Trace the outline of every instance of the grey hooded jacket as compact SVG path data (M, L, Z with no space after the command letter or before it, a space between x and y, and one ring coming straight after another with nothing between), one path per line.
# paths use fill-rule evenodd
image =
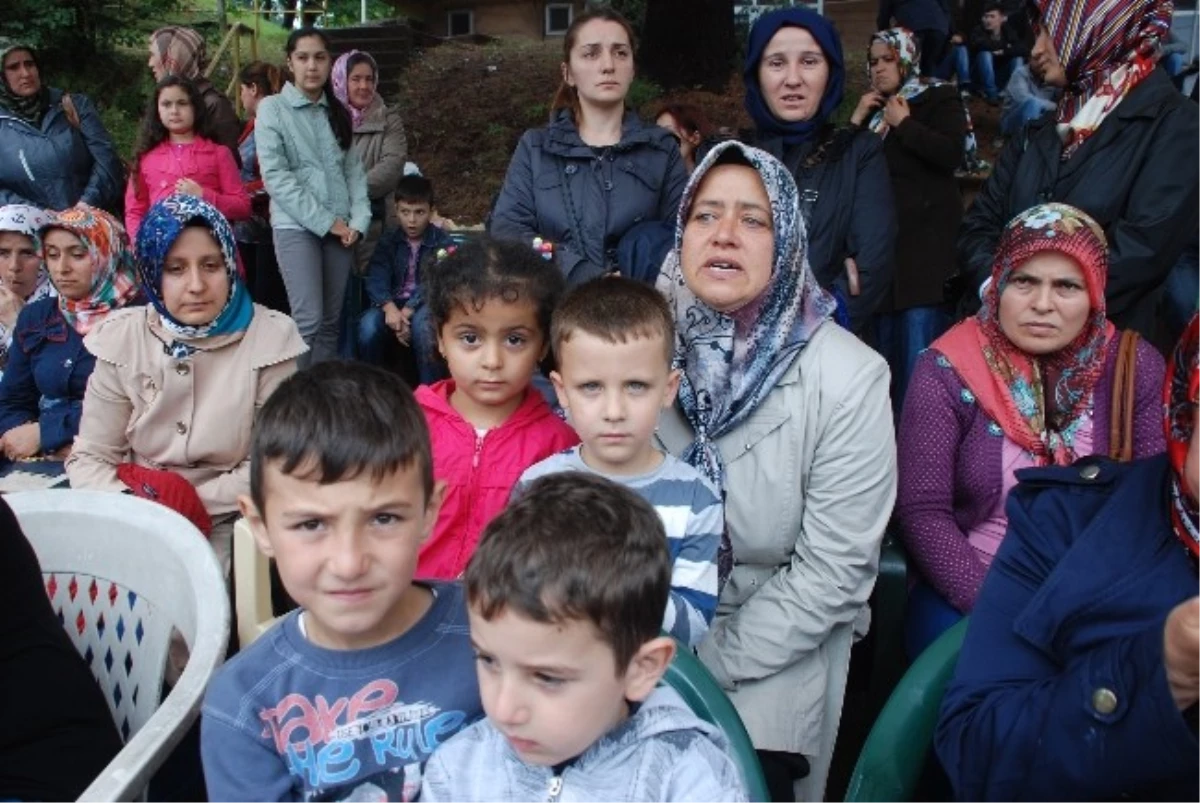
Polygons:
M672 688L658 687L631 717L600 739L564 769L526 764L515 754L504 735L485 719L459 733L435 752L426 765L420 800L425 801L746 801L747 795L740 771L730 758L727 740L720 729L699 719Z
M511 161L488 227L494 237L531 240L538 235L553 242L558 263L571 286L616 269L616 249L622 236L638 222L674 219L687 178L677 143L672 134L660 127L643 123L633 111L625 112L620 142L608 148L593 148L584 143L568 110L563 109L546 128L528 130L521 139Z

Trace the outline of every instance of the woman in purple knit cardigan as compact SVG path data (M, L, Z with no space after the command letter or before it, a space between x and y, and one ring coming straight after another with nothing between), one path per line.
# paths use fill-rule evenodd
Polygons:
M899 480L896 513L907 549L921 576L911 592L906 617L906 645L914 657L938 635L971 610L1007 526L1004 505L1020 468L1069 464L1079 457L1108 453L1120 335L1106 318L1104 297L1107 272L1107 245L1100 226L1083 212L1063 204L1045 204L1026 211L1009 223L998 245L991 282L978 315L955 326L919 357L904 403L898 435ZM1131 438L1135 460L1165 450L1161 421L1162 358L1148 343L1137 341Z

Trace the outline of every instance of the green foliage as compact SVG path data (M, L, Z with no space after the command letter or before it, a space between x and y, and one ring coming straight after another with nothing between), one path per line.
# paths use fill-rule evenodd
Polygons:
M330 0L327 7L327 12L321 19L321 24L326 27L334 27L349 26L359 24L361 20L361 0ZM387 19L393 18L396 14L395 8L382 0L368 0L368 21Z
M111 51L117 44L131 44L144 36L145 27L150 21L159 20L179 9L182 0L123 0L114 3L109 0L61 0L57 2L42 0L7 0L6 12L0 22L0 35L21 39L42 50L56 55L62 63L81 65L98 54Z
M636 76L631 85L627 97L627 104L630 108L639 109L663 96L664 90L662 86L650 80Z

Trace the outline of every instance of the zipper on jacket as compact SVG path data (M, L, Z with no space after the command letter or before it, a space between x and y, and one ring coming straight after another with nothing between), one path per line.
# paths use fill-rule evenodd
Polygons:
M27 161L23 148L18 151L19 159L30 182L36 182L36 180Z
M473 452L472 465L473 469L478 468L484 440L486 433L483 435L476 433L475 437L474 454Z
M557 803L561 795L563 784L563 779L561 775L554 775L550 780L548 791L547 803Z

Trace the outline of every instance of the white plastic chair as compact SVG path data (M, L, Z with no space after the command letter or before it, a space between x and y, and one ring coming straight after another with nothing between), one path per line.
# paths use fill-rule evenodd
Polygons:
M73 643L89 664L104 694L126 746L80 796L80 801L128 801L141 797L149 780L196 719L207 684L225 656L230 625L230 608L222 571L207 540L185 518L159 504L127 495L94 491L53 489L10 494L5 497L37 554L51 602ZM172 628L178 629L191 652L185 669L169 695L159 702Z
M240 648L244 649L266 632L282 617L274 617L270 581L270 559L260 551L246 520L242 518L235 522L233 540L233 557L235 593L235 616Z

